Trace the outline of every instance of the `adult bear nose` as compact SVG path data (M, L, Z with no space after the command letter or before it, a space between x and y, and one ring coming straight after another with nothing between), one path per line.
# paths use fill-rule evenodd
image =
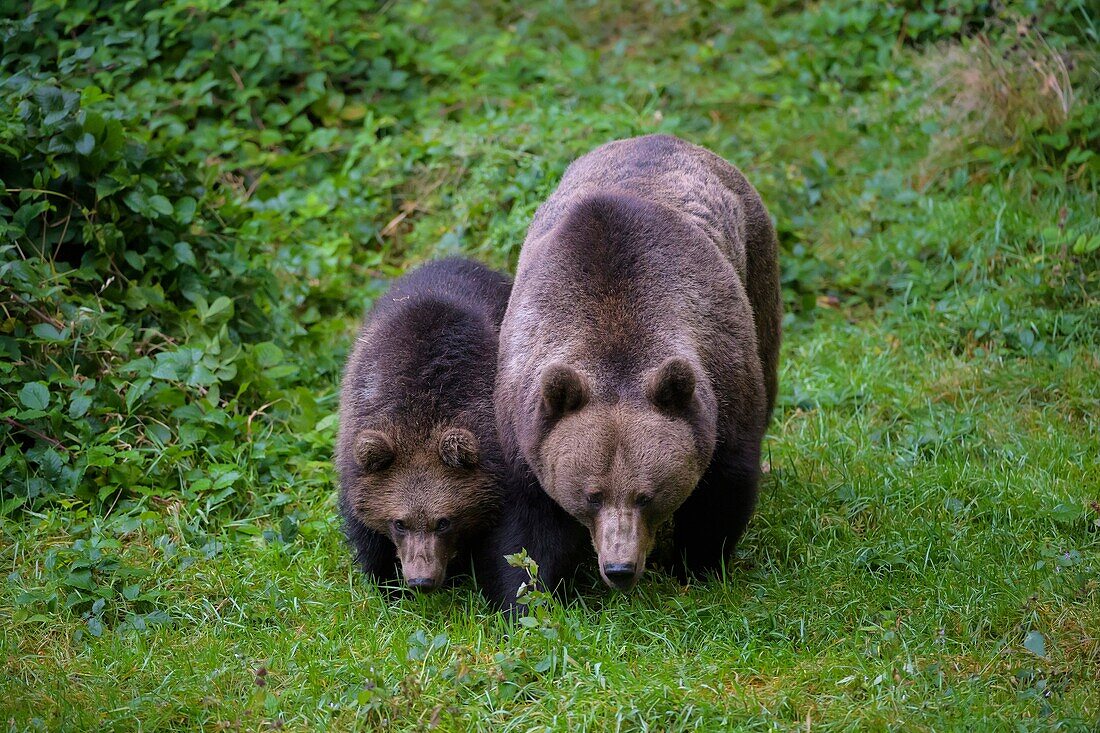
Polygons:
M603 566L604 575L612 585L620 589L627 589L634 582L636 569L635 563L610 563Z
M422 577L420 578L412 578L407 580L408 585L415 590L424 592L434 590L436 587L436 582L433 578L427 577Z

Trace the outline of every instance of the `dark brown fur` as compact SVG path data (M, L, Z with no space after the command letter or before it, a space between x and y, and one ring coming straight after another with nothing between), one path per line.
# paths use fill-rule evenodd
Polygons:
M774 228L758 195L737 170L710 152L669 136L649 136L606 144L573 163L550 199L536 213L521 254L514 288L502 326L495 403L501 441L517 481L478 570L488 596L507 607L521 578L495 559L526 546L551 588L576 567L590 539L600 557L600 573L609 584L628 588L640 575L660 524L675 517L674 543L688 571L704 572L718 568L744 530L756 500L762 437L775 399L781 309Z
M507 277L469 260L450 259L429 263L394 283L369 313L347 365L341 395L340 431L336 455L341 484L340 505L349 539L365 572L382 583L396 578L399 563L407 583L422 590L440 586L448 570L464 564L473 543L489 528L498 511L504 471L493 419L492 396L499 324L510 292Z

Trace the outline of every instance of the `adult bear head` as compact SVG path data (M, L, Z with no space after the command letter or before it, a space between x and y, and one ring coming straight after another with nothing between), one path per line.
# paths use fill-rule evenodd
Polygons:
M598 558L600 575L609 586L626 590L633 586L644 571L646 559L654 544L658 528L670 519L697 486L710 461L715 446L716 414L713 394L702 370L690 358L674 354L649 371L635 376L633 388L602 396L592 389L593 380L577 367L555 362L542 371L538 422L541 428L536 471L546 493L589 530Z

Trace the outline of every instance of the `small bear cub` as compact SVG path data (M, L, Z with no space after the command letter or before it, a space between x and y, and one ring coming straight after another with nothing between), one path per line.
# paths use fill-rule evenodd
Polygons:
M368 314L346 366L341 392L340 425L335 460L340 482L339 505L346 535L365 574L381 584L398 578L398 566L407 586L423 592L439 588L450 573L467 569L473 543L491 526L500 507L504 468L494 423L493 396L499 329L510 292L510 278L471 260L452 258L430 262L394 282Z

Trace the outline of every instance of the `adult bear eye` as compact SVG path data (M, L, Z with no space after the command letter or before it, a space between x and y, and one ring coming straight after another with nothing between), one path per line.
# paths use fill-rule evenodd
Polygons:
M402 520L396 520L393 524L396 532L399 534L405 534L407 531L407 527Z
M640 495L636 497L635 502L638 507L644 507L650 504L652 500L652 497L644 495Z
M590 506L594 507L598 507L602 505L602 494L598 492L592 493L587 496L587 502Z
M436 532L443 532L449 529L451 525L450 520L446 518L442 518L437 521L436 526Z

